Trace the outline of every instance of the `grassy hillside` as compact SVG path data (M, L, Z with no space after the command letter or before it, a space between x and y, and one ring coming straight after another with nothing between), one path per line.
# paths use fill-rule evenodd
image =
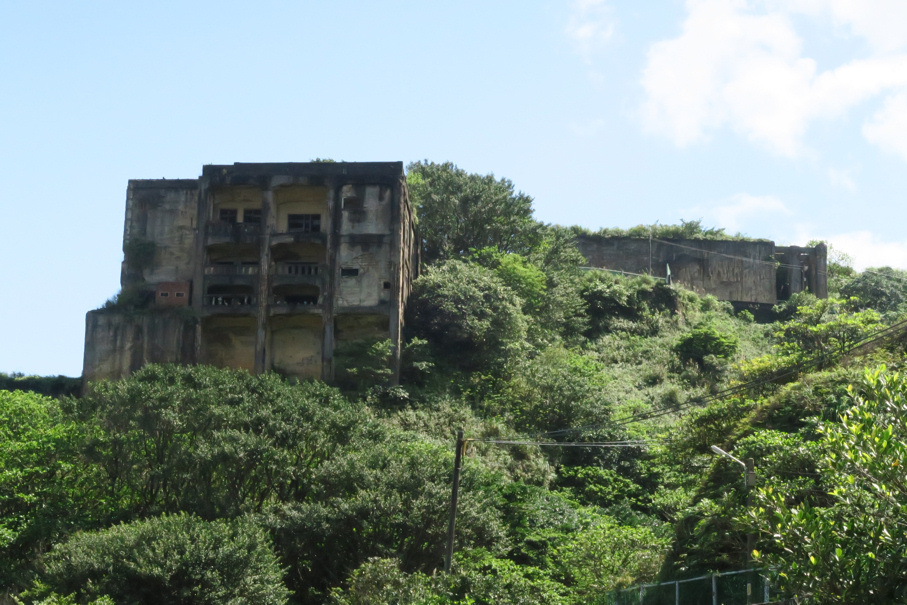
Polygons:
M338 388L206 367L150 366L123 381L95 384L83 398L0 390L0 590L26 603L330 603L334 604L613 603L613 590L635 584L744 568L747 563L746 533L754 533L757 565L774 568L776 586L815 602L900 602L899 577L907 490L900 482L907 428L901 426L907 388L897 371L903 363L905 275L895 270L839 271L841 299L818 300L806 294L773 309L764 323L715 299L652 280L581 271L572 231L534 222L529 197L514 191L509 181L467 174L448 164L419 163L409 167L427 264L409 302L402 384L386 387L388 342L360 342L338 352ZM463 464L452 574L442 574L456 429L469 439ZM748 501L740 466L710 450L713 445L756 464L757 484Z

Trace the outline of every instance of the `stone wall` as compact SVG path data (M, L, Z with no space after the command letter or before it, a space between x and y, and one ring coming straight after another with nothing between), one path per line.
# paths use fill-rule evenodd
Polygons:
M577 236L578 247L590 266L637 274L650 274L655 277L666 278L670 272L672 283L679 283L700 293L713 295L722 300L737 302L775 304L777 300L776 273L774 257L775 243L768 241L698 240L667 240L620 237L602 237L594 236Z

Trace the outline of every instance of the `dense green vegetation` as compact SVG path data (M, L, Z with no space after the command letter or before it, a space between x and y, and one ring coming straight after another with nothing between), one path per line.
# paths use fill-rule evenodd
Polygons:
M0 597L30 604L120 603L547 604L612 603L612 590L643 582L684 578L746 566L746 532L756 533L756 562L773 570L775 587L810 603L903 602L907 447L907 381L901 372L906 342L898 323L907 295L907 276L889 268L858 273L833 265L841 297L821 301L804 294L774 308L765 324L723 302L650 279L584 271L569 230L533 221L530 200L505 179L467 174L451 164L410 165L410 190L418 211L426 266L410 298L401 385L387 386L389 343L373 341L339 353L338 388L208 367L149 366L122 381L94 384L81 398L49 381L40 389L9 379L0 393ZM456 429L470 438L463 467L452 574L442 574ZM739 465L710 451L712 444L756 464L757 484L749 504ZM696 223L684 223L683 230L715 237Z

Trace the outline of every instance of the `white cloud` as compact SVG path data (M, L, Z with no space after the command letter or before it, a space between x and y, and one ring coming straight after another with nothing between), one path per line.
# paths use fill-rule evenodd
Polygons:
M792 214L791 210L776 196L758 196L742 193L731 197L726 202L704 210L706 224L714 224L730 233L734 233L743 231L752 232L751 226L767 224L782 216L788 216ZM701 207L695 211L702 211Z
M835 248L849 255L854 260L854 268L861 271L869 267L877 267L888 266L907 270L907 241L884 241L878 236L868 231L856 231L822 238Z
M830 181L834 186L843 188L851 192L855 192L857 188L850 169L845 169L837 170L829 167L828 172L828 176Z
M687 0L688 14L679 37L656 43L650 48L641 81L646 94L641 113L646 130L670 137L680 147L702 141L719 128L727 126L746 138L786 157L798 157L807 153L804 137L812 121L839 118L859 104L881 94L907 90L907 53L891 54L907 44L907 35L871 11L888 5L890 0L875 0L856 3L849 0L791 0L784 4L777 0ZM815 16L826 13L837 23L866 38L876 53L864 59L850 61L834 69L818 72L816 60L803 55L803 44L790 17L794 12ZM894 13L907 15L907 2L901 1ZM894 113L876 117L884 125L894 120ZM881 144L883 139L864 132L868 140Z
M570 16L565 31L572 42L577 52L587 63L591 63L593 55L602 48L613 36L615 28L612 12L606 0L576 0L572 3Z
M865 39L875 52L884 53L896 51L907 47L907 29L903 26L907 21L907 4L902 0L774 0L768 4L777 9L794 11L815 16L828 15L838 27L850 30L851 33Z
M865 138L883 149L900 155L907 161L907 91L887 98L883 108L876 113L871 119L864 124L862 131Z

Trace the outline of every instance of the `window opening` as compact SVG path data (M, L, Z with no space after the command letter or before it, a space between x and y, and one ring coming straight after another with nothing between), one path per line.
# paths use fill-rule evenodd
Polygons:
M341 267L341 277L354 277L359 275L359 269L350 267Z
M219 210L219 220L223 222L230 223L236 223L237 221L238 213L237 209L223 208Z
M243 215L243 222L246 224L261 224L262 220L262 209L245 209Z
M183 292L176 292L175 295L177 297L185 297L185 293Z
M363 203L361 198L357 197L347 197L342 199L342 209L347 211L363 210Z
M305 262L287 262L283 264L284 273L290 275L302 275L313 276L318 275L318 267L317 263Z
M288 214L288 231L300 231L306 233L316 233L320 232L321 214Z
M169 293L167 292L160 292L160 297L169 297Z
M383 287L386 291L387 290L391 289L391 282L387 281L384 281L383 283Z

